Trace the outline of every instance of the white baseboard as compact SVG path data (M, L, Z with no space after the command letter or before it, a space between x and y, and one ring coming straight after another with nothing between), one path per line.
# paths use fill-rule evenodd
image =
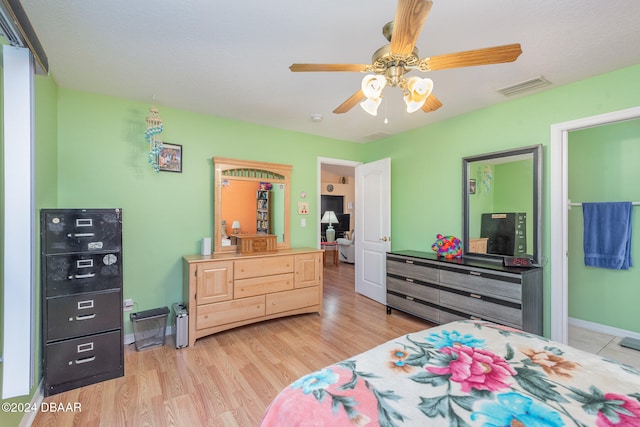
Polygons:
M37 387L33 397L30 402L30 408L40 408L44 398L42 389L43 385L43 381L41 380ZM22 418L19 427L30 427L35 419L36 416L39 411L28 411Z
M640 333L626 330L605 325L587 321L569 317L568 321L569 325L575 326L601 333L612 335L620 337L629 337L637 339L640 339Z

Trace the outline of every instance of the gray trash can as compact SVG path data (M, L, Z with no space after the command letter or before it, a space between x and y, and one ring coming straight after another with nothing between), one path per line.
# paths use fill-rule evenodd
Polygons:
M165 341L165 334L169 310L167 307L163 307L129 314L133 325L135 344L136 350L139 351L164 345Z

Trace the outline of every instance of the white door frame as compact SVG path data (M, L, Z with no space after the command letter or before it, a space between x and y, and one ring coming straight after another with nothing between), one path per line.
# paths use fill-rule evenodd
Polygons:
M550 209L551 287L551 339L558 342L567 343L568 339L568 212L569 205L568 184L568 148L569 132L614 123L640 118L640 107L626 109L551 125L550 154Z
M317 157L317 190L318 188L316 204L320 209L321 204L322 181L321 180L321 169L323 164L337 165L342 166L352 167L354 168L362 164L362 162L341 159L321 157ZM316 237L317 235L316 247L320 249L321 235L321 225L318 219L317 224ZM357 203L353 210L358 214L358 208ZM355 179L355 173L354 175L354 181Z

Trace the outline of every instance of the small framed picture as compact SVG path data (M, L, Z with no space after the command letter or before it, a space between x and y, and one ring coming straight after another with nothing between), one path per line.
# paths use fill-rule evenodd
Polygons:
M160 171L175 172L182 172L182 145L172 144L163 142L161 151L158 155L157 163Z
M476 192L476 180L474 179L469 179L469 194L475 194Z

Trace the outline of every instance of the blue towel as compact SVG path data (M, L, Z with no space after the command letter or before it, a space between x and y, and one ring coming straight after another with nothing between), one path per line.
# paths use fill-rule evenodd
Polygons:
M584 260L586 266L596 267L620 270L627 270L632 264L631 258L632 212L632 202L612 202L610 203L582 203L584 220Z

